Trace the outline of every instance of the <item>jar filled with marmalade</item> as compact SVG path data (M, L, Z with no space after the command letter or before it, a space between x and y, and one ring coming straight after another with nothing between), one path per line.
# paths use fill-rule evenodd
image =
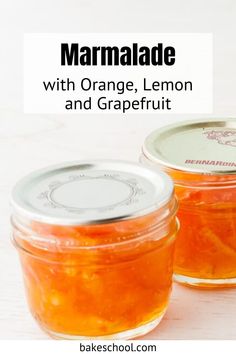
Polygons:
M127 339L142 335L148 332L158 324L166 311L171 290L173 267L173 257L175 238L178 226L176 219L177 204L173 192L173 183L166 174L132 163L117 161L88 161L54 166L34 172L17 183L12 194L12 210L13 241L19 253L29 307L33 316L42 328L54 338L75 339Z
M236 121L232 119L226 120L214 120L188 121L164 127L153 132L146 138L143 148L141 159L145 165L156 166L169 174L174 180L176 194L179 200L179 207L178 216L181 226L177 238L174 265L174 276L177 281L188 285L208 288L236 286Z

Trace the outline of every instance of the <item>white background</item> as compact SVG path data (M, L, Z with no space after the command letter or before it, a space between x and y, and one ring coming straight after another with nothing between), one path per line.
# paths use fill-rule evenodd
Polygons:
M146 32L212 32L214 36L214 117L236 116L235 86L236 82L236 46L235 42L236 28L236 0L230 0L118 0L108 0L0 0L0 35L1 39L0 68L0 159L1 163L0 190L0 339L42 339L47 337L36 325L29 314L24 300L21 273L15 250L10 243L9 210L8 202L10 190L18 178L34 169L65 160L73 160L83 158L116 158L137 160L142 142L147 134L154 129L167 123L189 118L195 118L200 116L169 115L165 116L146 115L128 116L109 115L75 116L52 115L25 116L21 114L23 99L23 32L30 32ZM236 339L236 290L208 291L198 291L175 285L169 309L160 326L146 337L150 339Z

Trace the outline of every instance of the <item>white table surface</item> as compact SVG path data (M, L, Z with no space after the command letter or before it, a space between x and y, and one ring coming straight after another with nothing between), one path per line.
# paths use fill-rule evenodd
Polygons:
M183 119L192 118L197 116L155 116L143 115L121 116L117 115L95 116L62 116L26 116L22 114L22 36L24 32L144 32L214 32L214 109L213 116L236 116L235 86L236 80L236 51L235 45L236 23L236 0L217 1L213 0L146 1L136 0L125 1L59 0L24 1L10 0L0 2L0 33L2 46L0 72L1 81L0 90L0 167L0 296L0 339L46 339L47 337L38 327L29 313L25 301L21 273L16 251L10 243L9 206L9 194L14 183L25 174L35 169L57 162L90 158L116 158L128 160L137 160L143 140L150 131L162 125ZM236 339L236 290L201 291L174 285L173 293L168 311L159 327L144 338L150 339Z

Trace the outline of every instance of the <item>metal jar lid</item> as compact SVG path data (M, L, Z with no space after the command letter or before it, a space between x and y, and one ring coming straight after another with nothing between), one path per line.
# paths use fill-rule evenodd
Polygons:
M14 213L24 218L49 224L66 225L74 225L104 223L119 220L129 219L148 214L156 210L167 203L173 194L173 184L170 178L164 173L150 169L138 164L120 161L113 161L105 160L103 161L89 161L66 163L49 167L32 173L19 181L13 189L11 203Z
M186 121L166 126L151 133L146 139L143 146L143 154L151 161L156 163L173 169L202 174L236 174L236 119L213 119L211 120L202 120Z

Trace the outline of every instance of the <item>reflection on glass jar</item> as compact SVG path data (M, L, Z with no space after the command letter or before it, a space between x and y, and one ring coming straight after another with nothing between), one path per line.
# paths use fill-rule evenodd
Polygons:
M18 183L13 192L12 202L13 208L13 239L19 253L23 270L26 292L31 312L43 329L53 336L61 338L105 338L118 339L131 338L148 332L159 323L167 307L172 283L174 242L177 229L176 216L176 201L173 195L173 186L169 177L162 173L157 174L151 170L132 163L103 161L62 165L54 167L34 173Z

